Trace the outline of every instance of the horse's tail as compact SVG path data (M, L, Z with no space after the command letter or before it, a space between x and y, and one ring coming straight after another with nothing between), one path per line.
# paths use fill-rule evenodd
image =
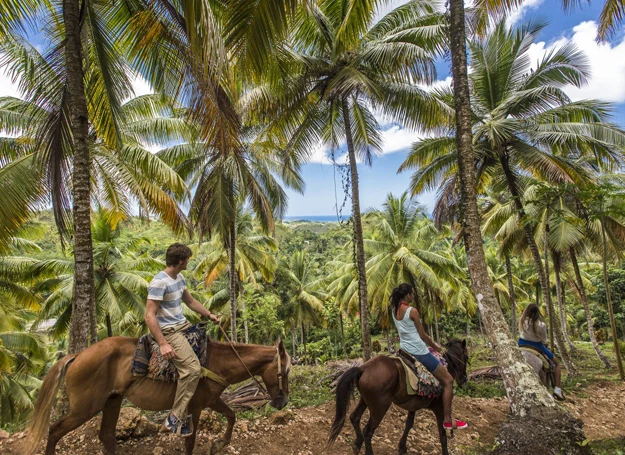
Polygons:
M356 385L363 373L360 367L352 367L343 374L339 380L336 390L336 408L334 421L331 428L328 443L328 445L332 445L340 433L344 425L349 405L350 398Z
M68 366L72 363L76 356L76 354L65 356L53 366L45 377L37 399L32 419L29 425L27 441L25 445L25 455L32 455L37 452L37 447L49 427L51 413L59 387L64 381Z

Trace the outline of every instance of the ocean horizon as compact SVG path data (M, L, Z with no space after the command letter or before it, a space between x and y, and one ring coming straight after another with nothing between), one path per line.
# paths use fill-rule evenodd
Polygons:
M336 214L334 215L295 215L285 216L282 221L290 222L299 221L322 222L332 222L337 223L339 220ZM348 217L343 216L341 219L346 221Z

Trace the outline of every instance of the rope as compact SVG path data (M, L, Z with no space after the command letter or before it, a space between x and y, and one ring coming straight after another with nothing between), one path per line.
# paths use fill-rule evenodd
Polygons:
M219 323L218 325L219 327L226 340L227 340L237 357L245 368L250 377L255 381L259 388L259 390L263 392L266 398L271 398L268 392L260 382L256 378L250 371L247 366L238 353L235 348L234 345L223 328Z

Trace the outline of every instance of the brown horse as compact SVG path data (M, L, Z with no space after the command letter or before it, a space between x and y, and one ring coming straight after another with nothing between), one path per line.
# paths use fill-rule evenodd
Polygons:
M133 377L131 373L131 363L138 339L123 337L112 337L94 344L77 355L68 355L54 365L45 378L36 405L34 417L30 427L27 453L31 455L37 451L37 446L48 429L51 411L58 388L64 382L69 405L69 412L50 427L45 455L53 455L58 441L65 435L89 420L101 411L102 421L99 436L106 455L115 454L116 447L115 429L124 397L141 409L159 411L171 409L175 395L176 383ZM228 343L208 342L208 368L219 375L230 384L235 384L250 378L246 366L253 375L260 375L271 398L270 404L277 409L283 408L288 402L288 376L291 366L290 359L281 341L272 346L234 344L240 360ZM235 413L219 398L226 387L204 377L200 382L188 408L191 415L194 429L193 434L185 439L186 455L192 455L201 411L207 407L225 416L228 422L224 436L213 443L210 454L216 454L230 442L235 421Z
M399 442L398 451L400 455L407 454L406 442L409 432L413 425L416 411L425 408L431 409L436 416L443 455L448 455L447 436L443 426L443 404L441 396L430 398L407 394L405 370L398 359L385 356L377 356L359 367L354 367L346 371L339 380L336 390L336 415L330 431L329 441L330 445L336 440L344 425L351 395L355 386L360 392L360 401L350 417L351 422L356 432L356 439L352 445L353 453L357 455L365 442L365 455L373 455L371 440L373 435L392 403L408 411L404 432ZM459 385L463 385L467 379L466 368L468 360L466 341L452 340L446 346L444 357L447 362L449 372ZM363 434L360 425L361 416L368 407L370 412L370 417Z

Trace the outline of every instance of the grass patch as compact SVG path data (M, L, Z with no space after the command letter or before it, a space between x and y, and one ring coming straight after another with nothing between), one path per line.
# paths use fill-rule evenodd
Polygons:
M625 455L625 438L620 438L618 439L609 439L591 442L590 445L595 455Z
M505 397L506 394L503 381L496 379L475 379L466 383L464 387L461 388L456 386L454 389L454 395L459 396L475 398L492 398Z

